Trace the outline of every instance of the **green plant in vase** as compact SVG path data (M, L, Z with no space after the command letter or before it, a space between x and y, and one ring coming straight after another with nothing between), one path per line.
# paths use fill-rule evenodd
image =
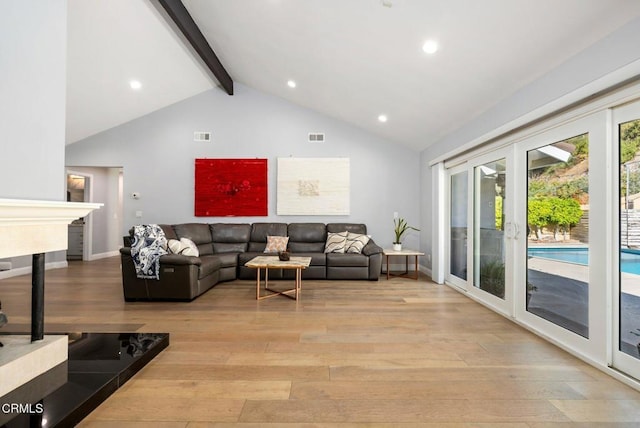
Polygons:
M395 239L393 243L393 249L397 251L401 251L401 243L402 237L408 230L412 230L419 231L420 229L414 227L409 225L405 219L401 218L394 218L394 229Z

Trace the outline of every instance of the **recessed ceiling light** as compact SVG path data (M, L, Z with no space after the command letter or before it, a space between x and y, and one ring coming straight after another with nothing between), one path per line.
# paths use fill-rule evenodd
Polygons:
M425 41L422 48L424 52L428 54L432 54L436 52L438 49L438 43L434 40L429 40Z
M136 80L132 80L129 82L130 88L136 90L140 89L142 85L140 81Z
M295 81L293 80L289 80L288 79L287 84L290 88L295 88L297 85Z
M383 122L381 123L387 122L388 118L386 115L382 114L378 116L378 121Z

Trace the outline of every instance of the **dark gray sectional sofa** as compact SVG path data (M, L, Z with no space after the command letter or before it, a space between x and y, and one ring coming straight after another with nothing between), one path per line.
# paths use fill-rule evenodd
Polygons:
M371 238L360 254L324 253L327 233L348 231L353 233L366 234L366 225L351 223L255 223L251 224L219 223L186 223L173 225L160 225L168 239L188 238L198 246L199 257L186 256L178 254L168 254L160 257L160 279L138 279L131 255L131 236L124 236L125 246L121 250L123 288L125 300L191 300L203 293L219 282L237 279L256 279L256 270L245 267L245 263L256 256L264 254L268 236L289 236L288 248L292 256L306 256L312 259L309 268L302 271L303 279L369 280L377 281L381 272L382 250ZM269 270L269 279L293 279L294 270Z

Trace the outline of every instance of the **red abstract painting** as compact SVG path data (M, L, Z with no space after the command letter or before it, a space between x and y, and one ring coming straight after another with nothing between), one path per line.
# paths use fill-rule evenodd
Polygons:
M267 159L195 159L195 216L268 216L267 189Z

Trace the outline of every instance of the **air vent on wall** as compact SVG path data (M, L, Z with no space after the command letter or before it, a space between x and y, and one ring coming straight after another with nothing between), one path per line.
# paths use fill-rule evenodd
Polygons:
M323 133L309 133L308 136L308 141L311 142L324 142L325 140L325 134Z
M194 132L194 141L199 142L210 142L211 140L211 132L205 132L199 131L201 132Z

